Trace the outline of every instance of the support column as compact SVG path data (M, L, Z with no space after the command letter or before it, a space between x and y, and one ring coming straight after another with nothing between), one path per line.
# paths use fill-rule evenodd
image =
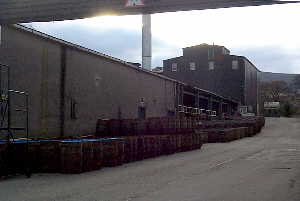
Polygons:
M151 70L152 54L152 44L151 25L151 15L149 14L144 14L142 17L143 24L142 31L142 68L149 70Z
M212 97L209 97L208 102L208 110L212 110Z
M197 90L195 98L196 98L195 103L195 107L198 108L200 107L199 100L199 91Z
M219 114L217 115L221 115L223 112L223 102L224 101L220 100L219 105Z

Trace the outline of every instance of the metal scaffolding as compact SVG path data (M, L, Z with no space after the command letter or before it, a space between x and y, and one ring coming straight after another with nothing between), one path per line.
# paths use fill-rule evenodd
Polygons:
M16 143L16 136L20 137L21 136L26 139L26 152L27 160L26 158L27 163L24 172L28 176L30 176L28 157L29 157L29 122L28 99L28 93L11 89L10 67L6 65L0 63L0 91L1 95L0 100L0 139L2 143L6 143L9 147L6 149L12 149L14 152L14 148L13 144ZM1 161L8 164L8 161ZM9 167L9 164L6 166Z

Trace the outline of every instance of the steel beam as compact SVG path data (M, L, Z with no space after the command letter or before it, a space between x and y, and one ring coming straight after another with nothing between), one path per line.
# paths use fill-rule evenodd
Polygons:
M26 22L43 21L52 21L67 20L83 18L106 15L127 15L146 14L168 12L211 9L235 7L254 6L277 4L294 3L299 3L300 1L288 1L266 0L142 0L144 5L142 6L127 6L127 0L48 0L0 0L0 24L10 24Z

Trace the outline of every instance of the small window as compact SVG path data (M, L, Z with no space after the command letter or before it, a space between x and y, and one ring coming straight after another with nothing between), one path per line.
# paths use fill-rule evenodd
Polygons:
M192 71L196 70L196 66L195 62L191 62L190 65L190 70Z
M177 72L177 63L173 63L172 66L172 70L173 72Z
M214 61L209 61L208 65L209 63L209 70L214 70L215 66Z
M77 104L75 100L73 99L71 99L71 105L70 116L72 120L73 118L73 120L77 119L76 110L76 106Z
M208 51L208 60L210 60L215 58L215 51L214 46L210 47L209 47L207 51Z
M253 112L253 108L250 104L248 107L248 112L252 113Z
M211 58L210 49L209 48L207 49L208 53L208 60L212 59Z
M233 70L237 70L238 68L238 61L237 60L233 60L232 63L232 68Z

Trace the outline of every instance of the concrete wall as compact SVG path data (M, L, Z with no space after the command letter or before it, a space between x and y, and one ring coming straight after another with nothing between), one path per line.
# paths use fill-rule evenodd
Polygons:
M48 40L41 39L41 38L29 33L9 27L2 27L1 31L2 39L2 43L0 46L0 62L10 66L11 74L11 89L23 91L29 92L30 136L51 136L59 134L59 121L59 97L60 73L60 46ZM12 114L13 126L20 126L25 121L19 122L18 118L25 115L21 113L17 113L12 109ZM24 101L19 97L12 97L12 105L14 109L19 108Z
M138 109L142 97L144 99L146 107L146 117L155 117L166 116L169 110L174 110L175 95L174 82L163 79L157 76L142 72L133 68L125 66L119 63L110 61L97 56L79 51L75 49L67 49L66 92L66 111L65 116L66 122L65 133L68 135L83 133L90 133L94 132L97 119L102 118L138 118ZM76 100L76 113L77 119L71 119L71 99Z
M138 117L138 109L142 97L145 101L147 117L153 117L166 116L169 110L174 111L175 105L175 82L140 70L117 61L110 59L85 51L83 51L69 44L59 42L13 27L2 27L2 44L0 47L0 62L11 66L11 71L12 89L26 91L29 93L30 135L35 137L58 136L61 134L61 123L64 122L62 130L65 135L81 135L94 133L97 119L102 118L134 118ZM75 102L75 110L76 118L71 118L71 101ZM60 118L62 113L65 118Z

